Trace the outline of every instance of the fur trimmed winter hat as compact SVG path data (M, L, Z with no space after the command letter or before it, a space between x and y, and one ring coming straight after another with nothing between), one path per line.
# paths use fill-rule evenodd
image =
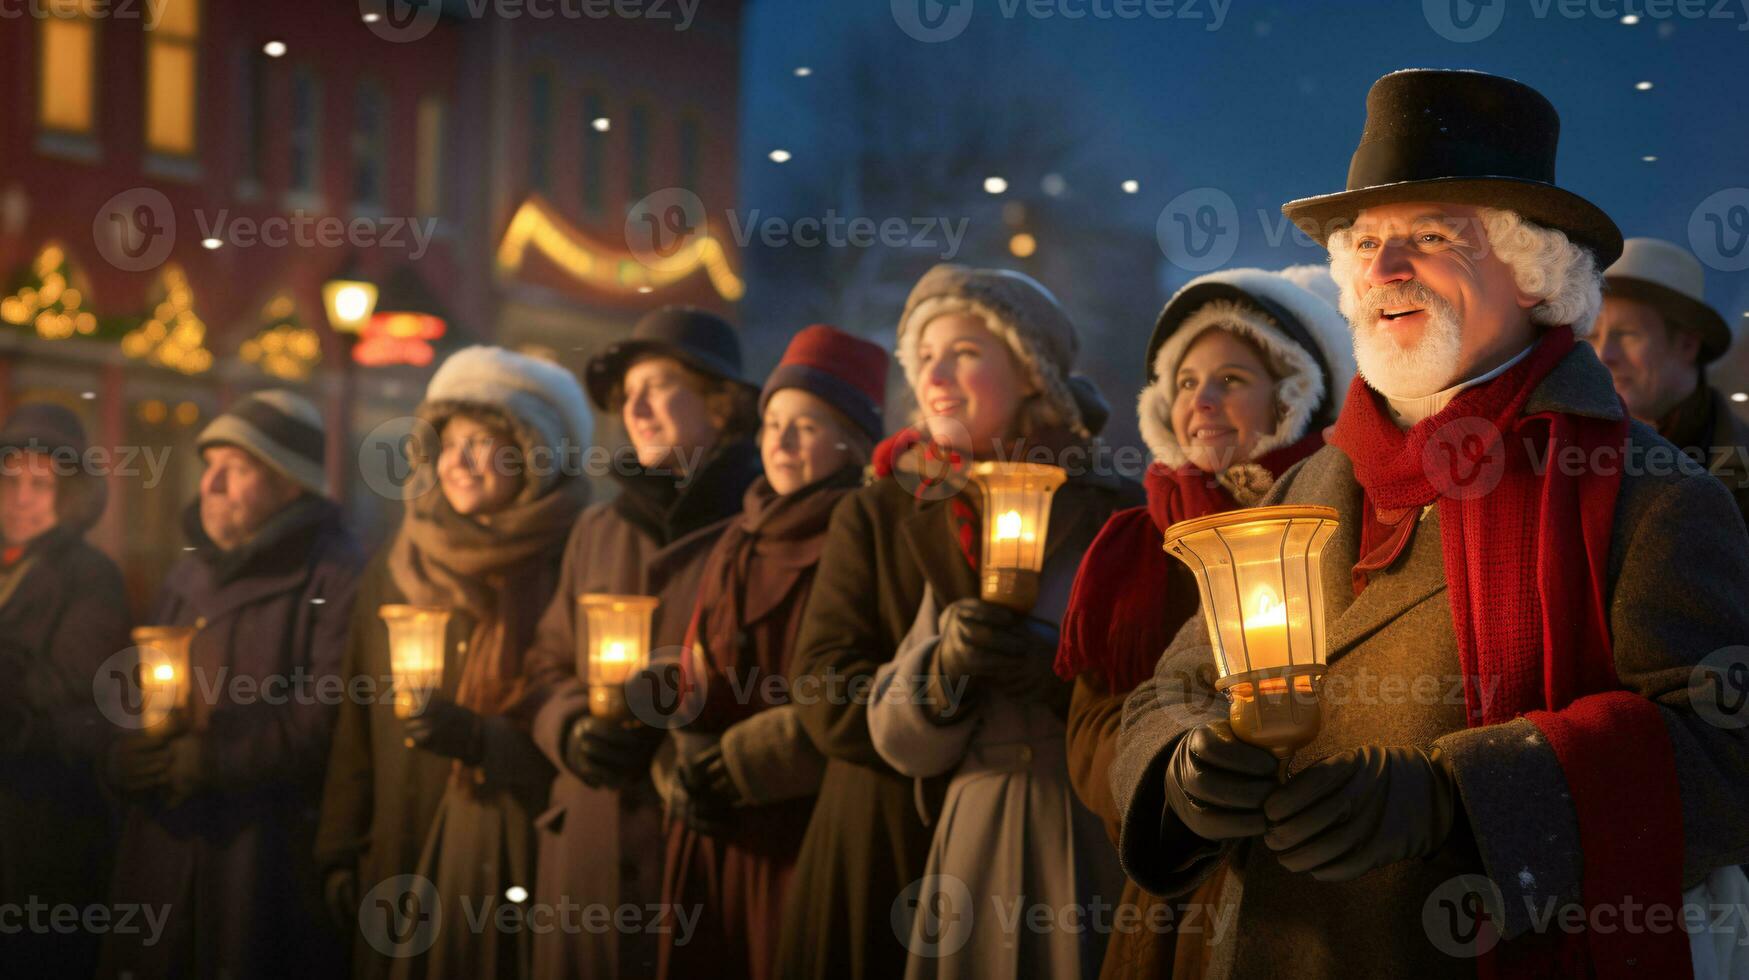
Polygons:
M979 269L945 262L930 269L913 288L900 319L895 351L911 390L916 390L919 366L917 350L923 329L930 321L945 314L968 313L979 317L990 331L1004 340L1028 373L1032 382L1070 431L1085 439L1091 435L1068 382L1079 348L1077 331L1058 301L1043 285L1022 273L999 269Z
M1275 431L1261 440L1251 455L1255 458L1298 441L1315 427L1321 428L1333 422L1355 371L1349 325L1336 306L1337 287L1326 265L1301 265L1278 271L1246 268L1217 271L1191 280L1168 301L1158 320L1147 350L1148 384L1139 395L1138 412L1141 435L1157 461L1176 469L1188 460L1170 423L1175 377L1180 363L1194 340L1208 329L1225 329L1257 345L1276 379L1276 399L1281 416Z
M446 359L433 376L416 414L431 426L430 436L439 435L445 422L458 413L481 416L508 429L519 445L526 465L537 449L556 463L589 445L593 434L593 423L580 382L570 371L556 363L500 347L479 345L461 349ZM525 501L541 496L555 483L562 469L556 464L530 469L540 477L525 484L518 498ZM422 458L435 460L440 446L421 447Z

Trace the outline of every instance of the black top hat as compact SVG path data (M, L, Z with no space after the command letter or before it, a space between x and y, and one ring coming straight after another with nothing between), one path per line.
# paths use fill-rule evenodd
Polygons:
M722 318L702 309L682 306L666 306L648 313L635 324L629 338L612 344L588 362L585 369L585 385L591 399L599 410L607 411L610 394L634 361L651 356L672 357L691 368L705 374L745 386L756 394L759 389L742 378L741 348L734 328Z
M1352 158L1345 191L1291 201L1282 207L1285 215L1321 245L1332 232L1351 223L1360 210L1377 205L1425 200L1513 210L1536 224L1559 230L1592 251L1600 269L1620 256L1623 236L1602 209L1554 184L1560 118L1544 96L1516 80L1474 71L1414 69L1390 73L1374 83L1367 96L1367 115L1360 142Z

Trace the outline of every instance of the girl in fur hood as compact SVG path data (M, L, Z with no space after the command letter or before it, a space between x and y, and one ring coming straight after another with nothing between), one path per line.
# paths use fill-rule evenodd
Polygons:
M1143 679L1152 675L1157 658L1198 605L1198 590L1188 570L1161 550L1162 532L1173 523L1258 503L1283 471L1323 446L1322 429L1333 421L1354 370L1346 322L1335 306L1336 288L1326 265L1281 270L1235 269L1207 274L1183 286L1164 307L1147 348L1148 381L1138 398L1139 427L1155 459L1145 475L1148 505L1115 514L1103 528L1082 561L1063 622L1056 666L1059 676L1076 681L1068 717L1067 756L1080 800L1103 818L1114 843L1119 819L1106 779L1125 696ZM1177 944L1173 933L1146 930L1115 933L1107 951L1101 978L1198 975L1200 943ZM1142 922L1181 922L1149 910L1165 902L1128 881L1121 902L1143 908ZM1186 900L1212 909L1215 896L1198 895Z

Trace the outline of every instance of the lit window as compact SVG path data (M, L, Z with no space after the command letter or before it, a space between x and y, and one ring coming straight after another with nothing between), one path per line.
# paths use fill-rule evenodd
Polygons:
M92 18L93 0L48 0L43 9L47 15L41 19L39 39L38 120L43 129L88 135L93 130L96 50L96 26Z
M443 158L445 107L441 98L428 96L420 100L417 112L417 148L415 180L416 207L421 215L437 216L442 214Z
M148 149L154 152L182 156L190 156L195 152L197 54L200 33L198 0L163 0L156 28L146 31L146 140Z

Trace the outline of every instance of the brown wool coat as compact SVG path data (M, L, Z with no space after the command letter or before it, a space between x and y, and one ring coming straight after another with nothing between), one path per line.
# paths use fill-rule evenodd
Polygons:
M606 907L608 923L621 907L636 907L639 929L593 929L600 920L572 911L572 931L558 928L534 936L533 975L544 980L653 977L656 967L657 929L677 927L671 915L658 918L663 855L662 801L653 779L643 779L620 791L589 788L564 767L564 740L572 721L587 711L587 690L576 674L577 597L591 592L654 595L660 599L651 634L652 654L675 658L683 641L704 559L741 504L742 494L757 472L757 452L750 444L736 443L713 456L670 506L667 520L654 523L625 496L638 491L624 488L621 498L585 509L568 539L558 589L540 624L524 665L532 686L546 698L533 719L534 740L557 769L548 809L536 819L539 860L532 902L541 907Z
M1358 599L1346 586L1357 552L1361 493L1347 456L1329 446L1284 475L1264 503L1317 503L1337 508L1342 526L1324 551L1329 659L1323 731L1293 759L1291 770L1365 743L1439 747L1452 767L1472 834L1429 858L1382 867L1348 883L1325 883L1285 871L1259 840L1220 846L1166 832L1162 770L1177 740L1191 726L1226 717L1225 703L1213 690L1212 653L1200 612L1177 634L1151 677L1127 700L1110 780L1122 821L1121 857L1137 883L1166 895L1181 895L1214 875L1225 875L1225 901L1237 910L1214 953L1213 973L1246 977L1475 976L1476 960L1450 957L1436 946L1422 915L1431 893L1457 874L1485 874L1502 892L1508 942L1531 930L1528 907L1579 901L1583 858L1575 815L1555 753L1528 720L1466 729L1456 643L1445 585L1437 508L1427 512L1399 564L1375 577ZM1689 700L1695 665L1714 651L1749 640L1749 543L1729 495L1704 471L1683 459L1663 472L1630 472L1621 483L1609 563L1609 605L1616 671L1624 688L1656 702L1673 742L1682 805L1685 888L1697 884L1712 869L1749 860L1749 738L1703 719ZM1580 345L1535 390L1524 412L1557 411L1620 419L1620 401L1590 348ZM1635 449L1674 448L1638 422L1629 433Z
M1706 468L1729 490L1743 519L1749 524L1749 424L1733 411L1729 401L1719 389L1701 384L1692 397L1680 405L1660 433Z

